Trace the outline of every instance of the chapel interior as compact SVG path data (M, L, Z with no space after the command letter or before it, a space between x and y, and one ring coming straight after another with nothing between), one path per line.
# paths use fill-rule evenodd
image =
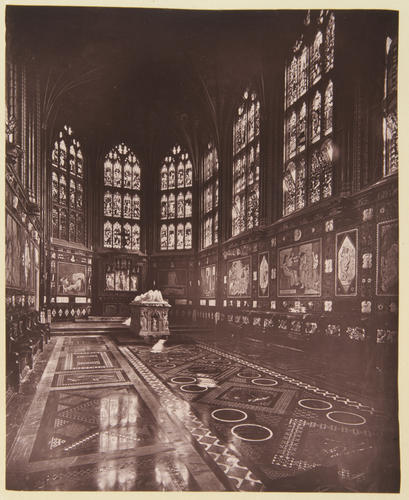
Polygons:
M6 8L5 320L6 486L7 490L52 491L399 492L400 479L397 372L398 366L398 131L397 118L398 12L390 10L298 10L200 11L129 8L10 6Z

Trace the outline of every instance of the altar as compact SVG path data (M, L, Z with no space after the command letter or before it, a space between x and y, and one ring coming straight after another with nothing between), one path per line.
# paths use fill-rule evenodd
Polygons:
M151 290L143 294L138 296L130 303L131 313L131 318L130 329L137 335L143 337L161 337L170 335L168 319L168 313L170 305L162 296L161 292L157 290Z

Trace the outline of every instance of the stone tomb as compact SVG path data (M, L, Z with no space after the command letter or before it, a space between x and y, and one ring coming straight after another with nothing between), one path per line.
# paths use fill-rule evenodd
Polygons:
M161 292L157 290L151 290L139 296L138 296L130 303L131 309L131 318L130 329L137 335L143 337L154 336L152 337L170 336L168 318L168 311L171 306L167 301L163 299Z

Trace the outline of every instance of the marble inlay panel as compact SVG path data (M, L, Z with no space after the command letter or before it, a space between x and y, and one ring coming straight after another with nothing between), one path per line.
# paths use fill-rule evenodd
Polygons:
M111 371L105 370L103 371L98 371L74 373L59 373L55 375L52 383L52 387L64 387L82 385L96 385L114 383L123 382L127 382L128 380L127 376L120 370Z
M133 457L117 460L104 460L89 464L63 468L57 468L51 471L38 472L27 475L20 484L20 488L36 491L41 490L72 491L200 491L199 486L185 464L179 458L175 452L167 452L133 458Z
M104 454L121 450L136 448L166 440L164 433L159 430L155 418L137 392L132 387L87 389L81 390L63 390L50 392L30 459L32 461L44 460L62 457L92 453L100 453Z
M208 403L216 405L225 405L242 409L258 411L265 411L271 413L284 414L288 408L296 392L292 390L269 388L260 388L253 385L230 383L232 382L225 382L222 385L200 399L200 403Z
M56 371L67 371L90 370L118 367L118 365L110 352L87 352L65 352L61 354Z

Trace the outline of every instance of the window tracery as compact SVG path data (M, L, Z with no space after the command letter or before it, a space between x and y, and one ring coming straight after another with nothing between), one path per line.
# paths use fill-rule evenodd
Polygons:
M215 147L212 143L208 143L207 147L202 160L202 169L201 176L202 180L201 191L201 210L202 214L201 233L201 248L206 248L218 242L218 227L217 223L218 215L218 194L219 180L218 182L219 170L218 155Z
M192 216L192 194L191 189L193 181L193 168L188 153L182 149L179 145L175 145L172 149L169 155L164 158L160 172L160 189L161 193L160 202L160 213L159 246L160 250L184 250L192 248L192 226L190 220Z
M232 204L232 235L235 236L259 224L259 197L260 143L259 139L260 123L260 104L255 90L246 90L243 94L233 125L233 181Z
M141 202L140 194L141 184L141 168L137 157L125 144L121 143L113 148L106 156L104 162L104 227L103 244L105 248L123 249L135 251L140 251L140 234Z
M306 27L291 52L285 73L285 100L284 155L282 190L283 194L283 216L303 208L309 204L317 203L333 194L333 179L334 83L332 75L335 62L335 16L333 12L321 10L315 13L308 12L304 23Z
M54 142L53 148L51 152L51 187L52 215L51 220L53 237L79 243L85 243L85 210L83 201L84 183L84 163L80 143L74 136L71 127L65 125Z

